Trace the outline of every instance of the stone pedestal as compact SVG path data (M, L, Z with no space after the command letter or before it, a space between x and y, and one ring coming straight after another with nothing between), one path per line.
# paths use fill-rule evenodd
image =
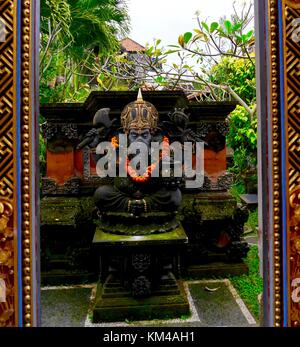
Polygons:
M187 237L181 225L170 232L159 234L138 236L116 235L103 232L100 228L96 229L93 244L100 257L100 276L93 312L93 322L137 320L176 318L189 314L189 307L187 298L182 285L176 278L181 274L181 262L180 257L184 247L188 241Z
M93 281L97 278L95 268L95 261L91 250L92 246L92 241L95 229L92 218L93 204L93 199L86 197L66 197L58 196L56 197L44 197L41 201L40 226L41 272L41 281L43 285L63 285L77 283L84 283Z
M185 265L188 277L195 277L200 278L204 277L219 276L225 277L229 275L239 275L247 272L248 270L242 259L246 257L249 247L247 243L243 238L244 226L249 214L248 210L243 206L238 205L235 198L226 192L204 192L197 194L186 194L183 201L180 214L184 217L182 223L188 236L189 242L187 254L185 258Z

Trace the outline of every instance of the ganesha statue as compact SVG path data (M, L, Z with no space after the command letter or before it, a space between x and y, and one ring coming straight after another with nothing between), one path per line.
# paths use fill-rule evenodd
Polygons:
M79 147L87 145L91 148L96 148L95 155L95 160L97 164L97 172L100 177L113 177L112 184L105 184L98 187L94 195L95 205L97 209L97 222L103 231L116 234L142 235L162 233L170 231L177 227L179 222L176 217L177 211L182 199L180 186L183 182L183 176L175 175L176 167L180 169L182 165L181 161L176 159L170 150L170 140L168 132L171 128L181 134L181 138L183 142L187 134L184 130L189 117L181 110L167 122L163 122L158 127L159 121L158 112L154 105L144 100L139 90L137 100L126 105L121 114L121 129L114 126L114 122L109 119L109 109L102 109L97 112L94 118L94 127L85 137ZM182 151L182 143L176 142L180 152Z
M94 251L100 256L99 279L93 315L94 322L128 319L138 319L161 318L166 315L177 317L189 313L189 305L183 288L176 278L181 274L181 254L188 241L187 237L178 217L177 211L182 201L181 186L186 178L183 172L182 153L187 142L194 138L194 134L187 128L188 118L183 109L178 109L169 115L169 119L160 120L156 106L144 100L140 90L137 100L126 105L121 113L120 122L110 118L110 108L100 109L95 115L93 122L94 128L88 132L78 147L89 146L94 155L95 162L100 184L94 193L96 230L93 240Z

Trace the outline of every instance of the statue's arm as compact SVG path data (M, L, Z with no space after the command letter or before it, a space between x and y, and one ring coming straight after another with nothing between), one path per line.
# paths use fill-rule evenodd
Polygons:
M101 139L101 135L102 129L100 128L101 129L92 128L84 137L81 142L77 145L77 149L81 149L87 146L91 147L89 148L94 148L97 146Z

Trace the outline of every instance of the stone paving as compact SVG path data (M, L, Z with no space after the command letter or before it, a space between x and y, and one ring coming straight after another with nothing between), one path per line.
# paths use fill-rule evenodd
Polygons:
M80 286L64 287L44 287L41 292L42 320L42 326L47 327L141 327L143 326L150 327L254 327L259 326L245 305L228 279L223 280L212 280L190 281L184 282L185 289L189 300L191 311L191 316L179 319L159 321L158 320L133 322L124 322L92 324L91 319L91 304L95 292L96 284Z

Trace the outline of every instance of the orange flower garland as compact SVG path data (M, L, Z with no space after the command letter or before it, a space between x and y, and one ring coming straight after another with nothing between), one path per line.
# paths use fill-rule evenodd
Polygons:
M155 163L147 167L146 171L143 175L139 176L135 170L129 165L129 160L127 156L126 161L126 168L127 172L132 179L136 182L140 183L147 182L150 178L152 173L156 168L158 164L159 163ZM166 157L169 153L169 141L168 137L164 136L163 138L162 147L161 158L162 158ZM116 149L119 147L118 140L116 136L114 136L111 140L111 142L112 146Z
M140 183L147 182L150 178L152 173L156 168L158 164L159 163L155 163L147 167L146 172L142 175L141 176L137 174L136 170L134 170L129 164L129 160L127 156L126 161L126 170L130 177L136 182ZM164 136L163 138L161 155L160 158L162 158L166 157L169 153L169 141L168 137ZM111 139L111 143L115 150L119 147L117 136L115 136Z
M139 176L135 170L129 165L129 160L127 156L126 161L126 168L127 172L134 182L143 183L148 181L151 177L152 172L157 168L158 163L155 163L147 167L146 171L143 175ZM161 157L162 158L166 157L169 153L169 139L165 136L164 135L163 139Z
M116 149L119 147L117 136L115 136L111 139L111 143L115 150Z
M126 166L127 172L132 179L133 180L136 182L141 183L143 183L149 180L153 171L156 169L157 165L157 163L152 164L152 165L147 167L146 172L141 176L139 176L135 170L129 165L129 160L127 156L126 161Z

